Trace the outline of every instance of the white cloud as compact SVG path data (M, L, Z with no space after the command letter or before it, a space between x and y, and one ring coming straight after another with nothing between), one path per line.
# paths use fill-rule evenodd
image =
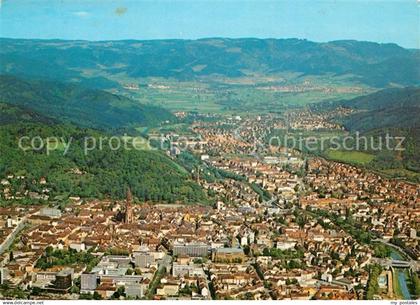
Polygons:
M76 11L78 12L73 12L73 15L80 17L86 17L90 15L90 13L86 11Z

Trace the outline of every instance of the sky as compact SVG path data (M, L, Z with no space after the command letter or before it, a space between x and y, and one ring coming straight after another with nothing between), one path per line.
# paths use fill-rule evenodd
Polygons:
M327 1L307 0L271 1L257 0L77 0L0 0L0 37L19 38L103 40L144 39L193 39L210 37L300 38L321 42L346 39L352 39L387 43L392 42L408 48L420 48L420 0L331 0Z

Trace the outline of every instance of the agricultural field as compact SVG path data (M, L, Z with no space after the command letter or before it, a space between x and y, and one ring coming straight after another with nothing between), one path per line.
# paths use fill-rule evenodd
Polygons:
M100 75L120 84L121 88L113 89L112 92L132 98L144 104L149 104L162 107L172 111L193 111L201 113L240 114L283 113L285 109L300 107L313 103L329 100L349 99L372 91L373 89L353 81L350 77L325 76L303 76L296 73L282 73L271 77L258 75L234 78L220 77L205 77L192 80L178 80L167 78L132 78L121 74L115 75Z
M331 150L331 149L326 152L326 156L331 159L334 160L343 162L348 163L360 165L364 165L372 161L375 157L373 154L365 153L366 152L352 151L347 151Z

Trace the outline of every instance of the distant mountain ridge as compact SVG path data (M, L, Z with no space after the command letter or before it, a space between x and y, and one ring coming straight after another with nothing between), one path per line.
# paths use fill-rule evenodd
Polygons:
M155 40L139 41L135 40L90 42L86 41L40 40L3 39L0 42L0 73L63 80L67 81L77 79L80 83L105 88L117 85L104 77L89 78L81 72L85 70L98 70L111 74L124 73L132 77L171 77L179 79L191 79L215 74L230 77L237 77L252 73L262 73L266 74L289 71L307 74L321 74L330 73L338 75L349 74L356 80L371 86L382 87L394 84L406 86L420 84L420 50L405 49L395 44L385 44L348 40L319 43L297 39L267 39L245 38L240 39L212 38L193 40Z
M6 75L0 75L0 102L22 107L27 110L31 110L58 121L73 123L79 126L103 129L131 127L141 125L146 126L156 125L166 120L173 120L174 116L169 112L159 107L143 105L138 102L125 97L112 94L101 90L89 89L78 85L55 82L28 80Z

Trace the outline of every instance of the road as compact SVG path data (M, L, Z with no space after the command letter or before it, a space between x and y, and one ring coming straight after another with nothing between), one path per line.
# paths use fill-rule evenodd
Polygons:
M153 279L149 286L147 294L147 299L152 299L155 293L156 288L159 284L162 277L165 273L166 268L169 266L172 260L172 257L167 254L165 254L160 263Z
M4 242L0 245L0 255L2 254L9 249L9 248L18 234L25 228L26 221L27 221L26 217L25 217L21 219L21 220L13 230L7 237Z

